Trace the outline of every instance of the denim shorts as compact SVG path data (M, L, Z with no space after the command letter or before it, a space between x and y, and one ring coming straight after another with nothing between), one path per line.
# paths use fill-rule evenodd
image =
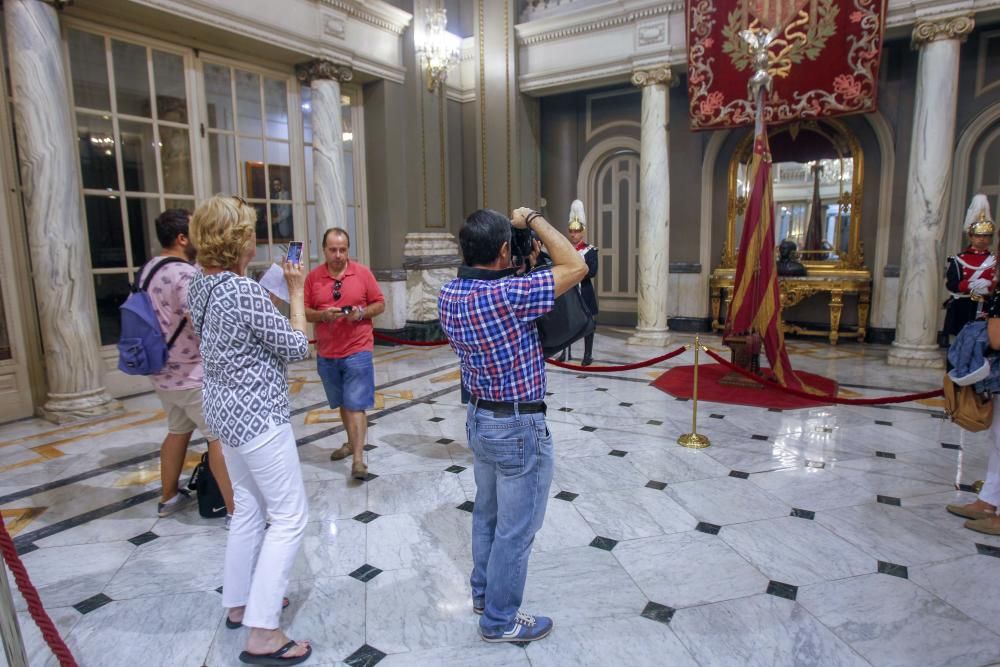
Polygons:
M357 411L371 409L375 404L374 369L372 351L363 351L343 358L330 358L318 357L317 370L323 385L331 408L343 407L349 410Z

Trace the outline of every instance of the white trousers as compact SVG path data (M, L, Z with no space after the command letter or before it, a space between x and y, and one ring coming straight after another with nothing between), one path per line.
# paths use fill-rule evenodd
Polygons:
M994 413L991 434L993 438L993 446L990 453L985 481L977 498L992 505L1000 507L1000 396L993 396Z
M308 519L307 502L294 435L290 424L273 427L241 447L223 447L226 463L234 490L235 512L231 522L225 556L223 602L225 608L246 606L243 624L251 628L278 629L283 599ZM272 524L265 530L267 520Z

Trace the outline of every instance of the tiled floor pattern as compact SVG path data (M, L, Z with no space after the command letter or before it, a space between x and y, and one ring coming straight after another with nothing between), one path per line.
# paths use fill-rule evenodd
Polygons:
M531 646L487 645L478 638L469 599L470 517L475 492L453 357L449 350L378 349L379 404L371 415L368 483L348 482L349 464L327 459L343 440L340 423L328 413L311 362L292 368L294 420L309 497L311 521L293 575L285 621L290 635L314 641L313 665L990 665L1000 660L1000 540L970 532L942 506L973 495L957 490L984 476L987 437L964 435L940 417L937 406L828 407L782 412L702 402L699 431L711 437L712 447L697 452L676 446L676 436L690 430L691 406L647 386L664 366L615 375L549 371L549 422L557 450L556 472L545 524L534 545L523 607L556 620L552 636ZM48 610L82 666L233 666L245 633L224 628L219 590L226 533L218 520L203 520L193 511L157 520L157 448L165 429L154 396L127 399L126 411L110 419L65 429L34 420L0 426L0 505ZM796 366L835 377L857 395L874 396L932 388L939 373L887 367L884 347L791 342ZM597 363L628 362L656 355L657 350L627 346L614 333L597 337ZM20 599L15 597L32 665L54 665ZM671 363L692 363L690 351Z

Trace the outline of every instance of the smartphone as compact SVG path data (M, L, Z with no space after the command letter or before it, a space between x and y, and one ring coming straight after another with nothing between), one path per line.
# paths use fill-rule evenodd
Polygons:
M353 311L353 306L345 306L341 308L341 312L344 314L349 314Z
M303 242L291 242L288 249L286 261L295 264L301 263L301 259L303 246Z

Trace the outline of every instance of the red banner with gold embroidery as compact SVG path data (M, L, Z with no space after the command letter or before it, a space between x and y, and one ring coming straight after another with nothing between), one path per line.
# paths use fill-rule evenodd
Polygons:
M764 121L771 125L796 120L874 111L877 107L876 97L879 66L884 28L885 0L687 0L688 78L691 124L694 130L725 128L753 124L754 105L746 84L754 72L749 51L739 32L746 29L776 30L776 34L768 49L770 72L773 78L772 90L767 94Z

